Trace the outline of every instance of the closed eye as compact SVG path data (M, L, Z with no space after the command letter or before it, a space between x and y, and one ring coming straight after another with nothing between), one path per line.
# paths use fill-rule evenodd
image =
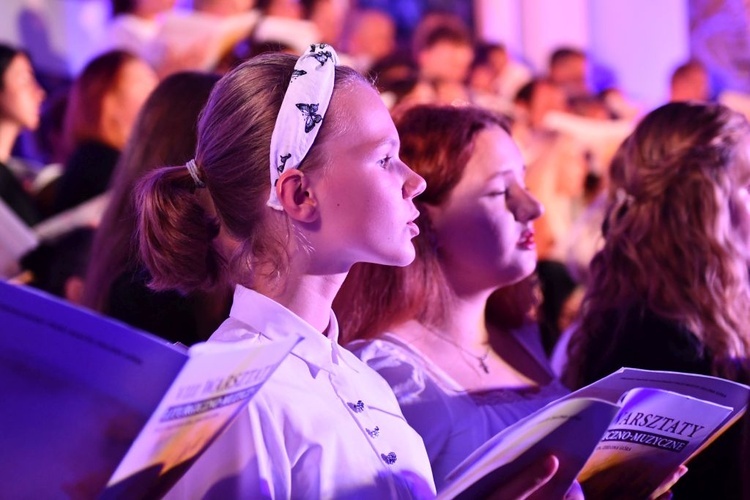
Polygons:
M492 197L505 196L508 192L507 188L506 190L498 190L487 193L487 197L488 196Z

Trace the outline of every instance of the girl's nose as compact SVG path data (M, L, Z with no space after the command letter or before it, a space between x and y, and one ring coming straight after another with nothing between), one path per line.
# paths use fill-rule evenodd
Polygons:
M519 222L526 223L534 220L538 218L543 214L544 210L542 205L531 192L524 188L519 186L518 193L518 201L513 211L515 219Z
M404 198L414 198L426 190L426 181L418 174L413 171L407 166L403 164L406 171L406 177L403 188Z

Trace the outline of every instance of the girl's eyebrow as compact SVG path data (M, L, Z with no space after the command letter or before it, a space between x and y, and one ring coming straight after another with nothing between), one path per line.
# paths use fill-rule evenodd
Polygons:
M399 147L400 143L397 139L390 137L381 140L375 141L374 140L373 147L375 148L379 148L383 146L395 147Z
M400 140L393 138L386 138L382 139L377 139L370 141L360 143L357 147L368 151L379 150L386 147L390 149L400 149Z
M504 177L508 175L513 173L513 169L508 169L498 172L496 172L487 177L486 182L488 182L498 177Z
M506 177L515 173L513 168L509 168L507 169L493 173L486 178L485 182L489 182L493 180L498 177ZM521 178L525 178L525 175L527 171L527 165L523 163L522 167Z

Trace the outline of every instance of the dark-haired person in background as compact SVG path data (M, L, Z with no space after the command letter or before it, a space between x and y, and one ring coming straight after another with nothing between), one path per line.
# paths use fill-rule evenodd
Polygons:
M0 199L28 225L32 225L39 221L40 216L32 198L8 166L13 146L23 130L35 130L39 124L40 110L45 94L37 82L28 56L21 50L8 45L0 44Z

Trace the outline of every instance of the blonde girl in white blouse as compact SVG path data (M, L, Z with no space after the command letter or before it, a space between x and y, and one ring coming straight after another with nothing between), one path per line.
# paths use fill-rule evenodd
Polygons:
M330 306L351 265L361 261L404 266L415 257L412 239L418 232L413 198L425 189L424 180L398 159L399 138L392 120L372 86L351 69L335 66L336 54L330 46L314 45L299 59L279 54L261 56L246 62L217 83L199 123L196 157L185 166L160 168L142 182L138 195L141 255L153 277L153 288L187 291L229 281L237 285L230 317L212 336L212 342L251 338L265 344L292 334L303 338L230 428L197 461L167 496L180 498L430 498L436 491L423 441L404 419L392 390L379 375L338 345L338 324ZM554 474L556 459L549 458L507 488L512 497L523 494Z

